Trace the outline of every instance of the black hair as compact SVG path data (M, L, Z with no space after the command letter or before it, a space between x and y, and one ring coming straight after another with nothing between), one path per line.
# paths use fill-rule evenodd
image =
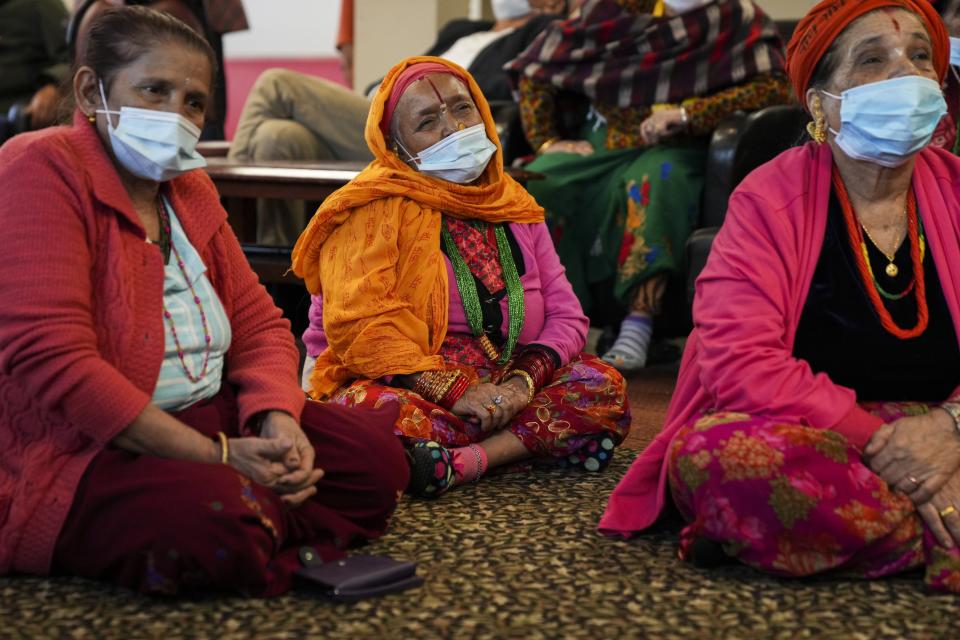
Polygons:
M836 45L837 40L835 39L817 64L812 74L808 86L812 88L822 89L839 66L840 60ZM798 99L805 104L806 96L798 96Z

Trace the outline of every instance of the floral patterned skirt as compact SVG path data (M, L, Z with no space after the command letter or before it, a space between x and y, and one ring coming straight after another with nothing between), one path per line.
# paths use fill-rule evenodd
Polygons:
M671 445L667 476L674 501L688 525L681 532L680 557L686 559L695 540L701 537L721 543L725 553L754 568L781 575L802 576L829 571L871 579L925 566L925 581L934 590L960 592L960 550L940 547L906 496L893 490L860 461L860 452L838 433L739 413L719 412L701 416L679 432ZM929 410L928 406L915 403L869 403L861 406L889 421Z
M626 392L626 384L621 375L609 365L594 356L584 354L555 372L553 381L540 391L529 406L518 414L504 429L514 434L535 458L582 464L586 455L593 459L581 465L590 470L598 470L606 466L612 458L613 450L627 435L631 421ZM467 421L411 391L386 385L364 378L341 388L330 397L330 402L346 405L373 408L394 402L399 404L399 413L394 432L407 441L432 440L451 447L463 446L481 441L490 435L482 432L479 425Z

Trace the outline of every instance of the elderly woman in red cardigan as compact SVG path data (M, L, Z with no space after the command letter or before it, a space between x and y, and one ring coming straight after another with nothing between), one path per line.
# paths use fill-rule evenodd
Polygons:
M73 80L77 109L72 125L14 138L0 152L0 297L0 566L0 573L65 574L106 580L150 593L174 593L190 589L228 589L254 595L276 595L290 588L301 546L312 546L324 560L341 556L347 546L381 535L410 474L403 452L391 431L396 409L363 413L305 401L297 380L298 353L288 325L250 269L223 211L195 146L209 101L215 62L207 43L174 18L138 6L106 11L90 29L88 47Z
M747 177L731 198L728 216L697 285L694 322L665 429L636 462L614 492L600 526L605 532L626 535L649 527L670 497L688 523L681 533L680 556L707 565L731 557L764 571L795 577L833 570L871 578L925 566L927 585L937 590L960 593L960 296L960 160L928 144L946 108L941 89L949 59L948 37L941 19L926 0L822 0L800 23L788 49L788 69L796 91L811 115L811 142L785 153Z

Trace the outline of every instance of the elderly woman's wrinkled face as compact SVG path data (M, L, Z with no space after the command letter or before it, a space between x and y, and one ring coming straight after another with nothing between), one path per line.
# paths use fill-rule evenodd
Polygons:
M481 116L466 86L451 74L431 74L410 85L399 100L393 116L392 133L406 151L415 156L420 152L459 130L483 123ZM401 151L400 156L407 160L406 154Z
M822 89L837 95L848 89L870 83L911 75L917 75L937 81L938 77L933 62L933 49L929 35L919 17L912 13L899 9L880 9L867 14L854 21L839 37L832 49L837 61L837 66ZM841 100L822 100L823 109L829 125L836 130L840 128L840 116ZM808 92L808 105L814 91Z

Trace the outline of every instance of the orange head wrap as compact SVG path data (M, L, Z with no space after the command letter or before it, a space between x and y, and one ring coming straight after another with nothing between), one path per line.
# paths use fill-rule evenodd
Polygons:
M919 15L932 41L934 66L941 81L947 72L950 48L947 30L941 18L928 0L822 0L799 22L787 48L787 67L797 98L806 106L804 97L816 67L828 49L848 25L863 15L877 9L887 7L903 9Z

